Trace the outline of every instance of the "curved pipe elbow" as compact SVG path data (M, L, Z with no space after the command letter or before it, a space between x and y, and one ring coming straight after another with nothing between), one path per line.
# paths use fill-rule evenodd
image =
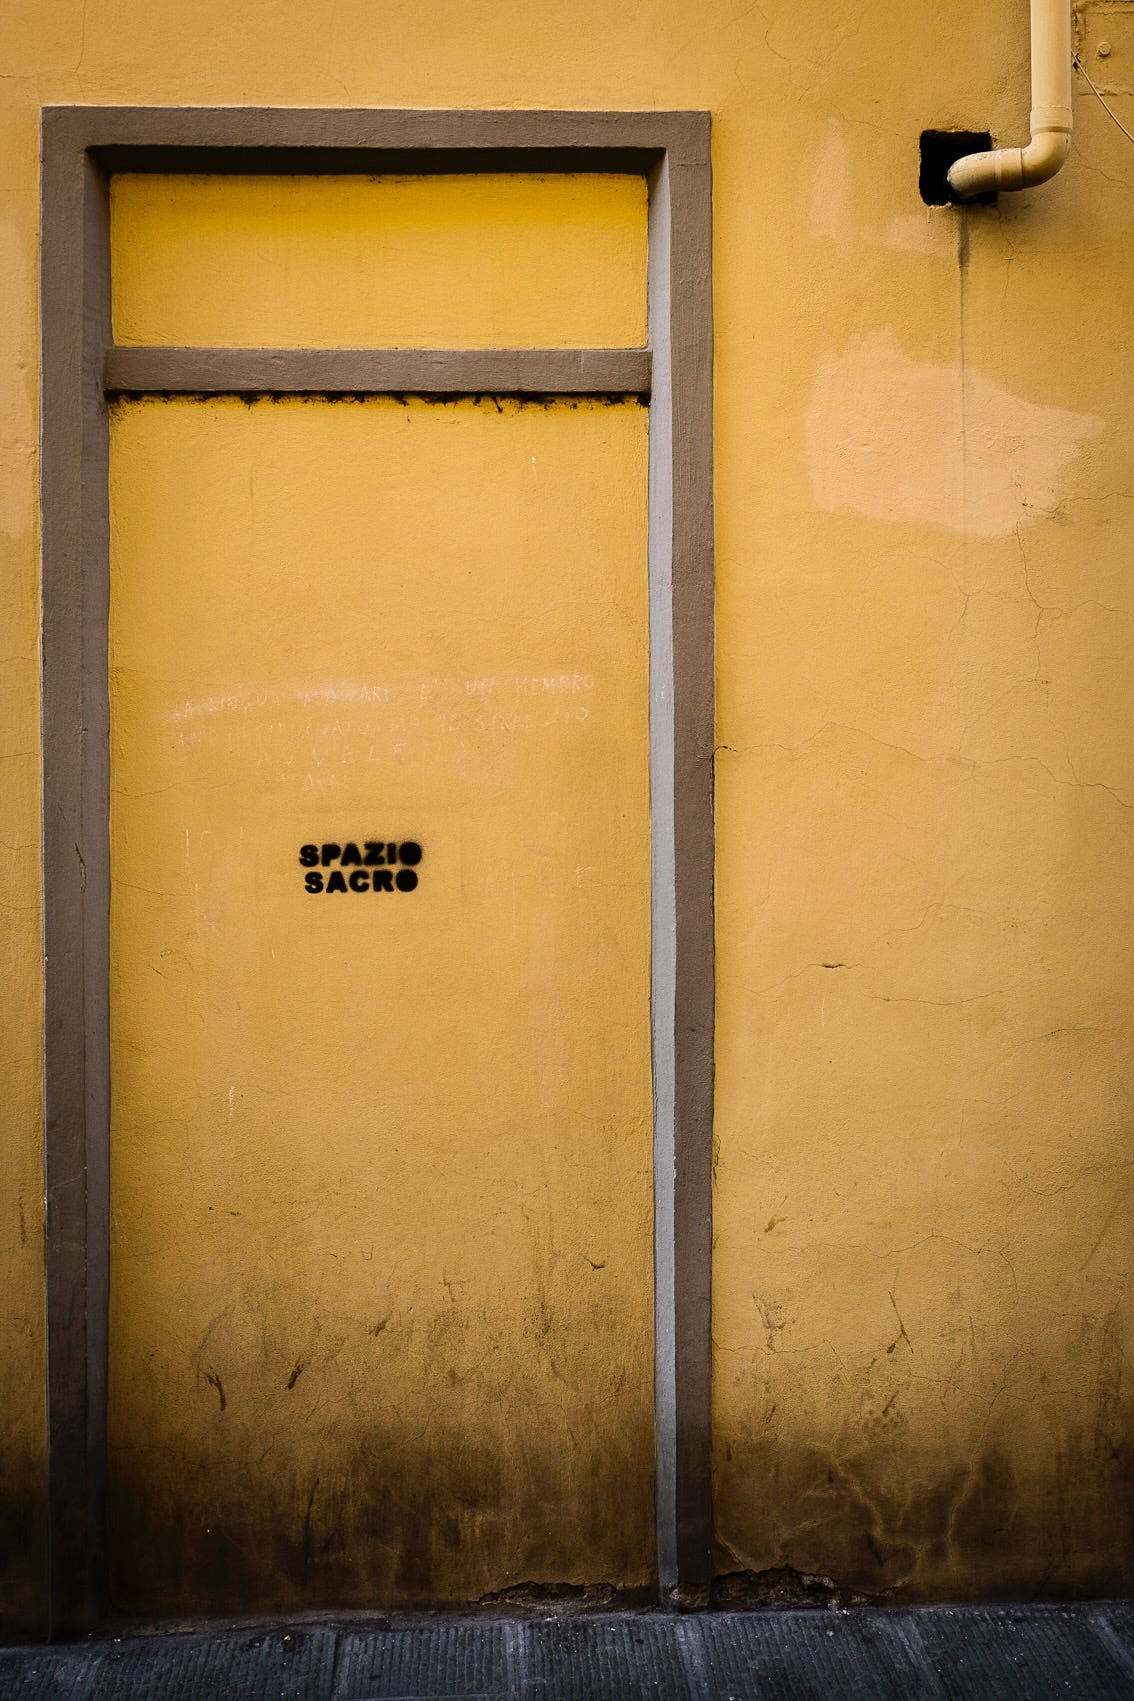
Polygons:
M956 160L948 172L947 179L953 198L963 202L998 190L1015 191L1043 183L1057 174L1068 155L1072 125L1071 47L1071 0L1031 0L1031 86L1030 141L1025 148L1007 148L968 155Z
M966 201L980 195L1002 191L1014 191L1041 184L1054 176L1063 165L1069 152L1071 126L1069 113L1065 124L1037 129L1025 148L1006 148L964 156L953 164L947 175L950 188L958 200Z

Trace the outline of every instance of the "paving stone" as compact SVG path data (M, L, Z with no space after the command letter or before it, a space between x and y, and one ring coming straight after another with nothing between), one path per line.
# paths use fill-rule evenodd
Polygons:
M90 1694L103 1654L100 1647L81 1646L67 1649L44 1648L0 1651L0 1701L60 1701L84 1701Z
M525 1624L527 1647L525 1701L699 1701L686 1672L682 1646L674 1633L676 1620L660 1613L565 1617Z
M711 1701L825 1701L842 1696L857 1701L941 1701L941 1689L920 1648L912 1647L902 1625L880 1614L790 1611L722 1614L695 1621L691 1627L703 1642Z
M520 1618L427 1618L202 1634L156 1635L93 1643L0 1650L0 1701L1055 1701L1134 1701L1134 1603L1114 1602L1064 1606L929 1608L845 1612L613 1613Z
M1099 1633L1089 1609L1057 1606L930 1608L904 1614L912 1636L919 1640L941 1682L944 1701L1053 1701L1060 1697L1074 1697L1076 1701L1129 1701L1134 1692L1130 1678Z
M1134 1601L1101 1603L1088 1614L1116 1663L1134 1680Z
M336 1640L335 1632L275 1628L221 1635L166 1636L156 1635L129 1639L106 1647L89 1694L91 1701L308 1701L308 1697L326 1697L331 1690Z
M509 1667L511 1628L502 1621L436 1619L374 1629L344 1630L340 1637L333 1694L336 1701L438 1701L509 1693L511 1682Z

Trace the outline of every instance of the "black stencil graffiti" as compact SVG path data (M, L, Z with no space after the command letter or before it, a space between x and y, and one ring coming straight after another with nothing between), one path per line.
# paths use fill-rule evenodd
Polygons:
M418 870L424 851L417 841L374 840L302 844L298 861L304 870L304 887L309 894L380 892L413 892L419 884Z

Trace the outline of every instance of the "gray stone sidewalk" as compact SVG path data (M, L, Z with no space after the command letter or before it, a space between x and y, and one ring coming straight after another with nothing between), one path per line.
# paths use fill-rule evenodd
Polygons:
M251 1629L139 1636L77 1644L0 1650L0 1698L33 1701L298 1701L648 1701L979 1701L1045 1701L1049 1696L1095 1701L1134 1696L1134 1602L1081 1605L761 1612L564 1614L522 1618L395 1618L357 1623L275 1623Z

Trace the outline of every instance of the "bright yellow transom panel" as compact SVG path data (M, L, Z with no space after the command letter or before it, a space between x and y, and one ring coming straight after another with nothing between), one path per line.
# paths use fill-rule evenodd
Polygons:
M111 179L113 332L117 343L219 346L297 346L546 347L642 346L646 339L646 184L640 176L584 174L549 176L490 174L419 177L259 177L122 174Z

